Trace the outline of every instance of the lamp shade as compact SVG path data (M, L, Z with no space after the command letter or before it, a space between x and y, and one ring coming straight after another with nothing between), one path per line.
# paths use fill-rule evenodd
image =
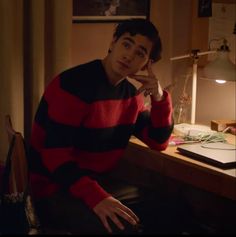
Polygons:
M236 81L236 65L232 63L229 57L229 51L227 50L218 50L217 53L218 54L216 59L208 63L203 69L203 76L208 79L218 80L231 81Z

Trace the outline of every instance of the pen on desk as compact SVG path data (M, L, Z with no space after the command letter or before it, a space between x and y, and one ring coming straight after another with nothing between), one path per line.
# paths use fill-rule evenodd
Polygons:
M169 144L171 146L175 146L184 144L199 143L199 141L170 141Z

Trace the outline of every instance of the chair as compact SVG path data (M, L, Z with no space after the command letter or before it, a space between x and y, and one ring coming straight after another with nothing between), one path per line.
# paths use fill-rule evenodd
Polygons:
M14 130L12 124L10 115L5 115L5 126L8 138L9 144L10 145L13 138L15 137L15 141L13 149L12 156L11 170L9 182L9 193L17 193L24 192L28 188L29 182L29 173L27 157L27 151L24 139L21 133ZM31 195L28 195L27 200L27 209L29 209L29 217L32 228L29 234L67 234L67 231L62 231L50 228L50 222L48 226L44 226L39 228L39 221L36 213L34 208L33 201Z
M10 144L14 136L15 138L15 143L13 148L12 159L10 178L9 187L9 192L11 193L20 192L24 192L28 184L28 167L27 163L25 146L24 142L24 138L23 138L21 133L17 132L13 129L11 119L9 115L5 115L5 126L8 137L9 144Z
M8 188L8 193L18 195L16 194L26 193L26 202L25 206L28 220L30 228L28 234L36 234L40 233L39 228L39 223L34 207L32 198L30 194L29 187L29 174L27 158L27 151L24 139L21 133L14 130L12 124L10 115L5 115L5 128L7 133L9 144L9 149L12 149L9 179ZM15 139L14 143L11 142Z

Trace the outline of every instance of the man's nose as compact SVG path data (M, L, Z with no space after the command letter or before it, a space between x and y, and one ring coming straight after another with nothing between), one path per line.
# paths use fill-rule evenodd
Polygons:
M130 50L126 52L123 57L127 60L132 61L134 59L135 55L134 51Z

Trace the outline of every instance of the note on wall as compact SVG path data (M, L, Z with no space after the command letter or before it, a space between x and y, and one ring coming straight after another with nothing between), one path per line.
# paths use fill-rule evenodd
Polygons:
M234 34L234 29L236 22L236 4L212 3L212 17L209 18L209 41L211 49L215 49L220 47L222 44L222 40L220 41L216 41L212 39L214 39L225 38L228 42L229 47L231 51L230 53L230 57L231 61L235 64L236 62L236 34ZM213 55L209 55L209 60L211 60L215 57L217 56Z

